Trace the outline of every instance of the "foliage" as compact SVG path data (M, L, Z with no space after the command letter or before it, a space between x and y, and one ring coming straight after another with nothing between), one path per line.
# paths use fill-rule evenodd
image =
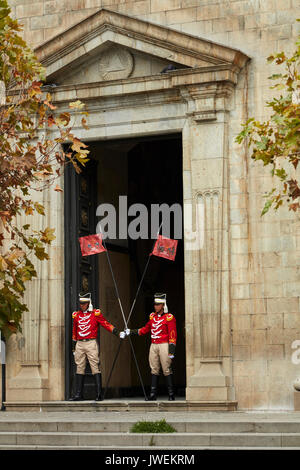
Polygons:
M166 422L165 419L163 419L159 421L140 421L134 424L130 430L130 432L135 433L172 433L177 432L175 428Z
M33 230L28 222L22 226L18 222L22 216L45 216L45 207L38 201L42 197L33 197L49 188L56 179L61 175L66 164L73 164L77 172L80 172L80 164L84 165L88 158L87 146L72 134L71 115L68 111L57 113L50 94L45 92L45 70L19 34L22 28L18 21L12 19L7 1L0 1L0 191L1 195L0 202L0 330L7 336L21 329L22 313L29 310L24 302L25 283L38 275L31 259L46 260L50 258L45 249L55 239L54 228L46 227L41 230ZM68 104L73 114L78 116L88 114L82 110L84 105L79 101ZM82 116L81 123L86 128L86 119ZM53 190L63 192L58 184ZM56 138L50 137L54 130ZM68 142L67 149L62 146Z
M264 165L272 165L271 173L279 184L275 187L265 196L267 200L260 215L264 215L271 207L276 211L284 202L290 210L299 211L300 207L300 192L299 183L295 176L300 157L300 77L299 72L300 68L300 35L296 43L296 51L289 57L283 52L274 54L266 58L268 62L284 66L284 72L271 75L269 79L278 82L269 88L282 91L281 95L265 103L273 111L270 119L264 122L257 121L252 117L243 124L243 128L236 138L236 142L241 143L245 141L252 151L251 158L257 161L262 161Z

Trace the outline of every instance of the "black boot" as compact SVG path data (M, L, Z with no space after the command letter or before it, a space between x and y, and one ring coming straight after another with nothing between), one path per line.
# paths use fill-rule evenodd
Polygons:
M96 399L94 400L98 401L102 401L103 400L102 393L102 377L101 373L96 373L98 374L94 374L95 381L96 383L96 388L97 392Z
M79 401L83 400L83 387L84 375L82 374L76 374L76 391L74 396L69 399L71 401Z
M169 401L174 401L175 399L173 384L173 374L169 374L171 375L167 375L166 378L168 389Z
M148 399L148 400L153 401L155 401L157 397L156 398L158 382L159 376L157 375L152 374L151 377L151 388L150 395Z

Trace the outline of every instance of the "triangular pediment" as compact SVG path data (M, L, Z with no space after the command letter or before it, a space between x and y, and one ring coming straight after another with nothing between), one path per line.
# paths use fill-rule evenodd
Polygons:
M90 56L83 56L77 60L71 66L67 67L63 74L59 70L57 74L52 74L51 79L58 85L64 84L65 85L90 83L102 81L116 80L141 77L163 73L168 71L181 69L187 67L181 64L174 63L155 57L140 52L131 48L127 48L108 41L102 48Z
M38 47L35 51L38 58L46 68L48 81L63 84L87 83L159 74L166 70L180 70L190 68L203 68L219 66L234 66L238 71L249 58L240 51L165 27L105 9L101 10Z

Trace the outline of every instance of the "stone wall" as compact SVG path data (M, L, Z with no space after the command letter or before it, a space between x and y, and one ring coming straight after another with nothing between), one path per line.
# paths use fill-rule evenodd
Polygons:
M298 32L296 18L300 16L300 0L132 0L52 0L48 1L22 0L10 0L14 15L24 23L25 39L35 47L104 7L239 49L252 59L241 73L232 104L229 134L230 199L231 297L234 384L239 409L293 409L293 381L300 373L300 367L291 362L292 342L300 338L300 220L293 214L281 208L277 214L271 213L261 218L260 213L264 203L263 193L273 187L270 170L252 162L246 150L234 143L234 138L240 128L240 123L250 115L263 120L269 115L264 102L273 95L268 78L277 67L266 64L266 57L273 52L282 50L291 51Z

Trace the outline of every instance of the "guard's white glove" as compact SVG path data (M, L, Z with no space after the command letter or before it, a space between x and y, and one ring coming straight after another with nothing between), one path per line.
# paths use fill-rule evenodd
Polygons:
M124 337L126 336L124 331L121 331L119 335L120 338L122 339L126 338Z
M130 335L130 330L131 329L127 328L125 329L125 333L127 336Z
M168 356L169 358L174 359L174 355L170 355L170 353Z

